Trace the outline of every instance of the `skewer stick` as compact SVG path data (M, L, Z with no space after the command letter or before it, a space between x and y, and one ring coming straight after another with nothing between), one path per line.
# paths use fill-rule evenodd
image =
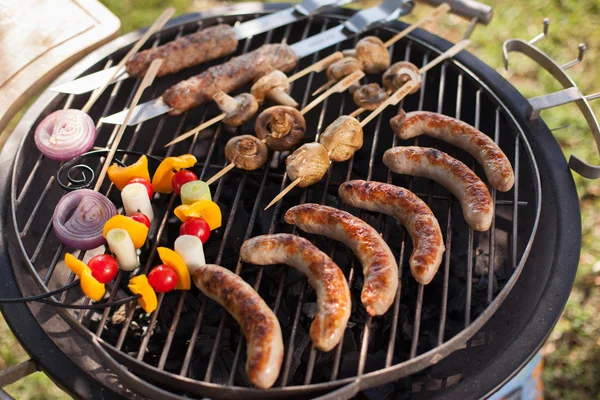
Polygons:
M385 46L388 48L407 35L417 28L427 23L435 20L449 12L451 8L447 3L442 3L437 7L427 16L412 24L385 42Z
M360 107L354 111L349 115L350 117L355 118L361 114L365 111L367 111L364 108Z
M152 85L154 79L163 61L162 59L157 59L152 62L139 86L129 107L129 109L124 121L121 125L118 131L115 139L108 154L98 178L97 182L93 190L98 192L101 187L109 167L113 159L129 121L133 115L135 108L139 101L145 89Z
M164 146L165 148L182 141L195 134L224 119L227 114L223 113L207 121L187 132L179 136Z
M387 107L390 105L397 105L403 98L407 96L416 84L411 80L410 80L401 87L376 109L363 120L360 124L363 127L380 113ZM470 44L470 40L463 40L456 44L449 49L421 68L419 69L419 73L423 74L443 61L454 56L465 48Z
M306 75L311 72L321 72L334 62L338 61L344 57L342 52L338 51L326 57L314 64L304 69L289 77L288 81L292 82Z
M213 176L206 182L208 186L209 185L213 183L235 167L235 163L233 162L232 162L228 164L228 165Z
M358 70L345 77L337 83L327 91L315 99L301 110L300 113L303 115L315 107L329 96L334 93L339 93L344 91L350 87L353 84L361 79L365 75L363 71Z
M303 177L298 177L292 182L284 189L266 206L264 210L266 210L275 204L282 198L290 191L301 182L302 178Z
M83 112L87 113L105 90L112 82L114 78L121 69L131 57L135 55L152 34L161 29L172 16L175 12L175 8L167 8L161 15L136 43L116 66L113 72L102 87L94 92L82 109Z
M322 92L330 87L337 82L335 81L337 80L333 79L331 80L330 80L324 84L312 93L311 96L314 96Z

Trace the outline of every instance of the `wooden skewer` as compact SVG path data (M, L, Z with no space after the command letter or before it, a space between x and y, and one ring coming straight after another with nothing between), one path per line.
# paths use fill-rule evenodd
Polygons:
M165 148L182 141L186 139L191 136L192 136L214 124L217 123L225 118L226 114L223 113L203 123L189 131L179 136L164 146Z
M344 57L342 52L338 51L326 57L314 64L302 70L291 76L288 80L292 82L306 75L311 72L320 72L327 68L331 64L338 61Z
M311 96L314 96L322 92L330 87L337 82L335 81L337 80L333 79L327 82L312 93Z
M363 71L358 70L345 77L337 83L327 91L319 96L306 106L300 111L302 115L306 114L309 111L315 107L329 96L334 93L340 93L346 90L353 84L361 79L365 75Z
M292 182L284 189L266 206L264 210L266 210L278 202L282 198L290 191L301 182L302 178L303 177L298 177Z
M143 45L150 37L153 34L162 28L175 12L175 8L167 8L161 15L135 44L117 65L109 78L101 88L94 91L88 101L81 110L87 113L105 90L112 82L114 78L117 74L130 58L136 54Z
M112 161L125 131L128 123L132 116L133 116L134 110L140 99L145 89L152 85L154 79L163 61L162 59L157 59L152 62L139 86L129 107L129 110L124 120L119 129L99 175L93 191L99 191L105 178L108 169Z
M221 170L207 181L207 185L210 185L220 178L228 172L235 167L235 163L231 161L226 167Z

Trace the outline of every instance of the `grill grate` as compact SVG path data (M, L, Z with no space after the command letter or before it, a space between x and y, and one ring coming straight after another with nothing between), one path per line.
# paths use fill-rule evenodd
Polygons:
M275 388L263 394L303 393L327 389L368 378L371 386L412 374L461 347L485 322L508 293L527 257L539 216L540 184L534 157L520 129L498 99L468 70L453 60L425 73L420 93L403 100L399 107L408 110L432 110L457 117L491 134L512 162L515 170L515 188L507 193L491 192L497 211L489 233L474 233L463 220L460 208L442 187L422 178L415 179L391 174L380 160L384 151L391 146L410 144L397 141L386 122L397 110L387 110L365 128L365 145L350 161L332 165L321 184L293 192L268 212L262 210L269 199L288 184L282 157L271 155L265 169L251 172L233 170L218 182L213 198L222 207L225 226L214 232L205 249L208 262L224 265L242 276L255 287L279 317L284 335L285 355L280 377ZM293 205L308 201L343 207L336 195L340 182L356 178L391 182L414 191L430 205L443 229L447 248L440 271L432 284L424 288L411 278L406 260L413 247L404 230L390 217L363 212L358 215L380 231L398 257L400 283L393 308L383 317L372 319L362 310L359 298L363 278L348 250L322 237L307 236L336 261L346 274L353 297L353 313L342 344L326 355L311 348L307 333L315 297L305 280L291 268L243 266L236 256L244 239L263 233L286 232L302 233L283 223L282 213ZM136 307L74 311L69 314L90 331L114 347L111 351L129 366L179 391L227 396L234 385L237 393L252 393L243 370L243 338L233 320L194 288L191 292L159 294L158 310L148 318ZM67 249L60 245L51 230L51 212L64 192L55 176L60 165L39 155L30 133L19 148L12 178L12 211L20 246L38 280L48 291L74 280L59 263ZM209 103L177 117L162 117L128 129L122 142L125 150L164 157L192 151L198 158L199 179L206 179L227 164L223 154L224 145L232 134L251 133L251 125L233 131L222 125L165 150L163 145L181 133L215 115L216 107ZM144 274L157 264L156 247L173 244L179 225L172 213L177 201L176 196L155 195L156 214L149 241L140 258ZM252 51L264 43L285 41L293 43L339 23L336 17L316 17L242 41L237 53ZM346 95L335 95L309 114L306 141L317 140L323 129L339 115L348 114L355 108ZM105 93L91 112L94 120L125 108L140 81L130 80L118 82L110 93ZM390 48L394 62L404 59L423 66L440 51L409 37ZM310 99L310 93L324 82L325 76L310 74L292 86L292 94L304 106ZM469 155L442 142L424 136L409 143L439 148L466 162L482 177L482 171ZM202 21L168 28L155 36L152 47L204 27ZM169 85L200 71L198 67L160 80L142 100L155 98ZM57 108L82 107L88 96L59 96L38 120ZM120 272L108 291L110 300L123 297L129 274ZM99 123L97 145L102 149L110 147L117 131ZM339 49L352 47L352 40L301 61L299 69ZM79 165L69 168L71 186L77 185L77 177L89 178L90 171ZM101 157L88 156L80 161L98 174L101 167ZM76 288L62 294L61 301L79 303L82 295ZM118 192L106 183L101 192L120 205ZM96 69L108 67L125 53L126 49L97 64ZM394 35L391 28L374 32L384 40ZM218 22L233 23L253 16L236 16ZM519 198L519 185L528 189Z

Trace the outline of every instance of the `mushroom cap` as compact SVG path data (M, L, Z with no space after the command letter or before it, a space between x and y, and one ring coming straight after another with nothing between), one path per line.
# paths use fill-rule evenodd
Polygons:
M259 104L263 104L264 101L268 93L275 88L282 88L285 92L289 92L290 88L290 84L287 76L281 70L275 70L270 73L262 77L255 82L251 88L251 93L257 100Z
M255 125L255 133L258 138L264 139L267 146L271 149L277 151L283 151L288 150L295 146L304 136L306 129L306 122L301 112L294 108L287 106L273 106L262 111L257 118Z
M237 168L251 171L259 168L266 163L268 155L268 149L264 143L252 135L241 135L231 138L227 143L225 149L225 154L226 158L230 163L234 163Z
M383 75L382 80L385 88L391 91L396 91L411 79L416 85L410 92L410 94L414 94L420 89L422 82L422 75L416 65L406 61L401 61L396 63L395 63L388 68Z
M368 36L360 39L356 46L356 57L362 64L364 72L368 74L377 74L387 69L390 65L391 61L388 50L382 40L375 36Z
M375 110L378 106L389 98L387 92L376 83L371 83L369 84L360 86L360 87L352 92L353 99L356 105L370 111Z
M234 97L235 101L238 103L238 107L235 112L227 113L225 118L223 119L223 123L233 127L241 126L254 116L258 109L258 103L254 96L248 93L243 93Z
M358 70L362 70L362 65L356 58L350 57L345 57L340 60L332 64L327 68L326 73L329 80L339 81L340 80Z
M288 175L292 181L297 179L298 177L302 178L298 185L301 187L307 187L321 180L326 173L329 167L330 161L327 150L322 144L313 142L305 144L288 156L286 160L286 170Z
M339 162L345 161L351 158L355 152L361 148L363 144L363 130L358 120L352 117L345 115L341 116L328 126L319 139L321 144L326 148L332 161Z

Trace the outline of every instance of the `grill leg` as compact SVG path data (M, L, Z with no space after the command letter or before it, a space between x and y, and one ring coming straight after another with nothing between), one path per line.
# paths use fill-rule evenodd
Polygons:
M1 388L16 382L40 370L33 360L30 359L19 364L0 371L0 388ZM5 400L14 399L8 394L4 390L0 389L0 396L0 400Z

